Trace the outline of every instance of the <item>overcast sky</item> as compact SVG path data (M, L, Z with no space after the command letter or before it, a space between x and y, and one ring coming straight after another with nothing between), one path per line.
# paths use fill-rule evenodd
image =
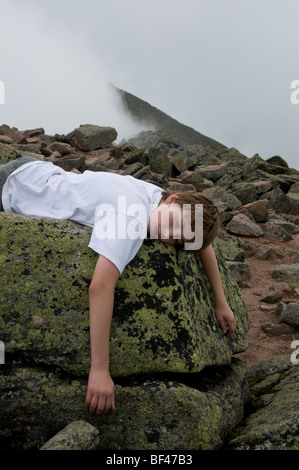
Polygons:
M291 88L291 82L299 79L299 0L21 0L0 0L0 81L5 85L5 103L0 105L0 124L5 123L21 130L43 126L47 134L67 133L84 123L113 126L117 129L120 139L142 130L125 116L108 86L109 82L143 99L183 123L229 147L234 147L249 157L257 153L264 159L280 154L292 167L299 169L299 104L291 104L291 94L297 92ZM299 87L294 102L299 101Z

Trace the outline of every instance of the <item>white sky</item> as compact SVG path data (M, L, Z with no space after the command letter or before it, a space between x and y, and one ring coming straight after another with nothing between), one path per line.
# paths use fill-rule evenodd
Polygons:
M291 104L291 82L299 79L299 0L46 0L0 0L0 80L5 84L5 104L0 104L0 124L5 123L23 130L36 127L44 127L46 134L67 133L83 123L114 126L122 139L140 131L120 110L119 105L107 86L109 82L143 99L183 123L229 147L235 147L249 157L257 153L264 159L279 154L293 167L299 170L299 104Z

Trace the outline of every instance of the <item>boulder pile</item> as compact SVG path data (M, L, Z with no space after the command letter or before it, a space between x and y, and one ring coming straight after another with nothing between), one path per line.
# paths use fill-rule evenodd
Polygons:
M116 385L117 411L100 418L90 417L84 408L89 360L88 289L96 260L95 254L87 248L91 229L72 222L0 213L0 234L2 250L0 261L1 288L0 293L0 338L5 346L5 365L1 365L0 385L2 399L5 403L0 432L3 448L26 449L76 448L119 449L192 449L298 448L292 425L296 410L290 410L290 426L277 437L278 417L274 418L271 430L265 427L253 432L249 427L252 421L256 429L265 409L278 402L272 392L277 385L280 403L291 387L284 378L296 376L297 364L284 365L284 375L271 382L271 396L259 402L258 410L246 415L249 405L255 400L252 386L254 373L262 380L261 371L249 372L244 364L233 356L247 349L246 335L249 329L248 312L239 287L250 278L250 267L245 258L254 254L262 259L277 256L274 249L255 241L267 238L282 244L299 234L299 171L290 168L278 155L265 161L256 154L250 159L236 150L183 144L162 132L143 132L133 139L115 145L116 129L86 124L66 135L48 136L42 128L23 131L4 125L0 126L0 165L23 155L32 155L72 172L95 171L115 172L148 181L173 191L196 190L211 196L220 210L222 226L214 245L226 296L237 319L237 331L230 339L223 336L213 314L213 297L199 261L194 254L179 251L158 241L146 240L139 253L126 269L117 284L111 338L111 373ZM280 293L275 292L263 302L277 302L278 325L264 325L264 330L270 334L298 333L298 302L285 303ZM271 276L287 281L296 294L299 287L299 251L293 251L293 264L277 264Z

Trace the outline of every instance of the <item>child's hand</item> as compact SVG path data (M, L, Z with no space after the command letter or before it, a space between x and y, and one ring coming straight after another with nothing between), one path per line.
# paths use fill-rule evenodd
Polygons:
M111 378L109 371L101 371L90 369L86 399L85 405L89 411L89 413L98 416L107 413L110 409L115 410L114 397L114 384Z
M221 329L226 336L229 337L235 332L236 328L236 323L234 315L228 304L225 301L224 303L220 303L215 305L214 309L216 317L220 325Z

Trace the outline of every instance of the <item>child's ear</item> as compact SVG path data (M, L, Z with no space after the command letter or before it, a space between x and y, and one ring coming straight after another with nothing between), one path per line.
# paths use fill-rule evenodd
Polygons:
M166 204L170 204L176 201L176 199L180 196L177 194L173 194L169 196L168 197L165 201Z

